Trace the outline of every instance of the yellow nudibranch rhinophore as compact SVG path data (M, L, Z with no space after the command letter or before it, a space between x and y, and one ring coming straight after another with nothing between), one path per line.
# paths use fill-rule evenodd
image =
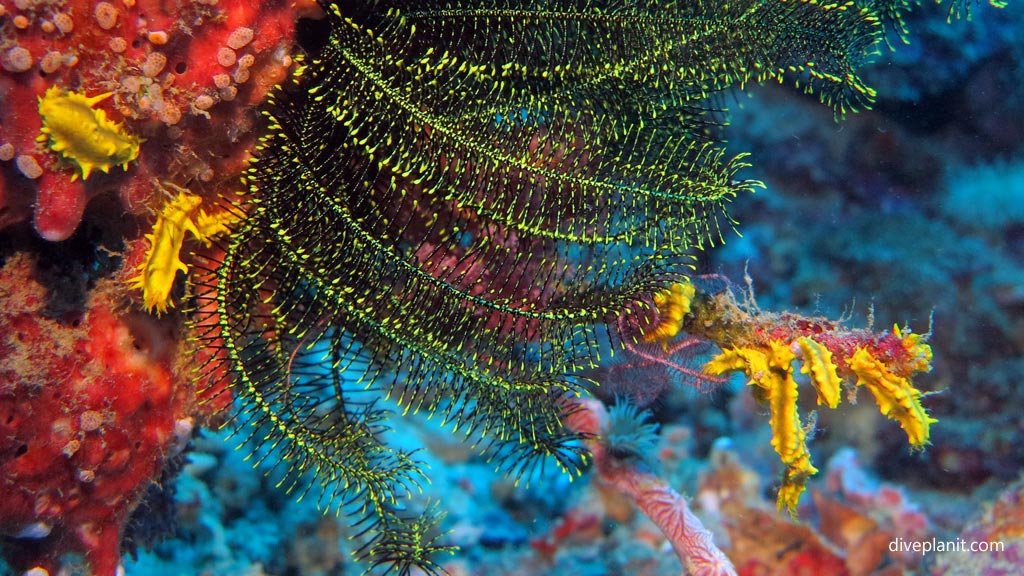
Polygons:
M238 216L226 210L209 214L201 208L202 198L182 191L177 197L165 204L153 228L153 232L145 236L150 245L145 259L136 269L137 274L128 280L130 287L143 290L143 301L146 309L159 315L172 306L170 295L178 270L187 274L187 266L181 261L179 254L187 232L208 245L211 237L230 232L229 225L239 220Z
M75 92L66 92L58 86L51 86L39 100L38 110L43 124L37 141L50 143L48 147L79 166L82 179L87 179L94 169L107 173L111 167L119 165L126 170L129 163L137 158L142 139L127 133L121 125L108 119L104 111L94 107L100 102L110 97L113 93L106 93L91 97ZM79 173L72 175L72 180L78 179Z

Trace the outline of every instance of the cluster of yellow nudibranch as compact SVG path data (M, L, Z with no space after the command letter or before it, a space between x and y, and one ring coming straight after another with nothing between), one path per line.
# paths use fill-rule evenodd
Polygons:
M105 93L90 97L74 92L67 92L57 86L51 86L39 100L38 109L43 124L37 139L41 142L48 142L49 148L79 166L82 179L87 179L94 169L107 173L111 167L119 165L126 170L129 163L137 158L142 140L126 132L121 125L108 119L104 111L94 106L110 97L113 93ZM77 173L72 176L72 181L78 177Z
M905 333L895 326L891 334L875 335L863 331L845 332L837 330L815 331L810 335L799 335L800 330L777 326L770 330L776 337L749 338L741 345L727 347L705 365L704 372L718 376L732 372L742 372L748 377L756 398L769 407L773 447L786 467L777 499L779 510L786 509L793 514L809 477L816 473L806 443L806 433L797 409L798 385L794 377L794 365L799 363L816 391L818 404L833 408L839 405L841 384L845 381L854 384L854 390L864 386L873 394L882 414L898 422L905 431L912 447L919 448L928 444L930 424L937 422L921 404L922 393L912 385L910 378L914 373L930 371L932 353L921 334ZM765 328L760 318L756 323Z
M806 379L814 389L818 405L834 409L840 404L844 384L852 401L860 387L867 388L874 397L882 414L901 424L913 449L928 445L931 424L936 422L921 404L923 393L912 385L911 378L916 373L931 371L932 351L925 336L894 326L893 331L879 334L868 330L843 329L838 322L789 314L770 314L759 310L751 294L744 303L739 303L730 289L712 295L689 282L680 282L655 294L653 298L658 318L643 330L643 337L646 342L660 342L665 346L681 332L716 344L723 350L704 366L703 373L713 378L736 372L745 373L756 400L769 407L772 444L785 467L777 500L779 508L794 513L808 479L816 473L807 444L808 428L814 425L802 422L798 409L799 380ZM796 376L796 367L804 376Z
M230 232L230 225L240 219L237 215L225 209L211 214L201 208L202 198L182 191L176 197L165 204L150 234L144 236L149 243L145 258L136 269L137 274L128 280L130 287L142 290L145 308L158 315L164 313L172 304L170 295L178 271L187 273L187 267L180 258L180 251L187 232L207 245L212 237Z

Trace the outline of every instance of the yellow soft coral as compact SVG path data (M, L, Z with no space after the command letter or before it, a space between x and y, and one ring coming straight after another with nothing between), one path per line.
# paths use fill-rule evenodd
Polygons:
M858 348L850 358L849 363L850 369L857 375L857 385L866 387L872 392L882 414L898 422L905 431L912 446L921 447L928 443L931 424L938 421L930 417L920 401L922 393L911 385L909 380L890 371L885 364L865 348ZM930 347L928 353L930 357Z
M112 166L120 165L126 170L129 163L137 158L142 140L125 132L121 125L109 120L103 110L95 108L96 104L110 97L113 93L106 93L91 97L75 92L66 92L56 86L51 86L39 100L38 111L42 119L42 127L37 141L49 143L49 148L78 165L83 179L87 179L94 169L107 173ZM73 180L78 178L77 173L72 176Z
M660 342L664 344L676 336L682 327L684 317L690 312L691 306L696 290L693 284L689 282L672 284L670 288L654 294L654 302L658 310L659 316L659 321L644 333L644 341L649 342Z
M178 257L187 232L207 244L212 236L228 232L230 224L238 219L234 214L224 211L211 215L200 208L202 199L198 196L183 192L165 205L153 228L153 232L145 236L150 245L145 259L137 268L137 275L127 281L131 287L143 290L143 301L146 308L158 315L165 312L171 305L170 294L178 271L187 272L187 267Z

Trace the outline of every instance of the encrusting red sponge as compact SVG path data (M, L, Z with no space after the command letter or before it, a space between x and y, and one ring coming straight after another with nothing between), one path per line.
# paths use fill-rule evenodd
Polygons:
M80 554L95 576L114 576L120 563L123 525L150 485L159 480L166 459L183 449L193 431L195 401L187 376L176 373L178 344L159 321L140 311L119 315L103 284L116 282L107 279L92 291L81 315L52 320L43 311L51 295L35 277L35 266L27 255L10 258L0 275L0 298L5 304L0 313L0 533L18 543L10 548L13 568L24 571L38 566L55 574L65 554Z

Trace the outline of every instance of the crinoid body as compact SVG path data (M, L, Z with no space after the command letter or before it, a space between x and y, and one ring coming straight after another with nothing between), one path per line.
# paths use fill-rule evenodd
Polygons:
M240 418L256 425L255 438L280 448L292 488L310 490L300 477L312 470L324 505L352 513L372 536L361 554L370 564L408 573L412 566L438 573L429 518L404 518L400 502L422 477L414 456L384 444L388 396L404 410L426 410L465 434L514 475L548 461L576 474L585 461L585 448L563 424L564 397L581 393L580 371L595 366L599 349L616 350L643 339L644 325L659 313L654 298L688 277L692 251L719 241L732 223L723 210L729 200L761 184L738 178L742 157L730 157L712 135L721 120L708 98L732 86L772 79L792 81L840 112L866 104L872 96L854 70L879 37L873 14L852 4L759 1L545 0L371 0L325 3L331 38L298 78L278 90L266 112L269 129L246 176L249 188L234 203L246 216L218 246L214 265L195 273L192 329L199 344L216 350L201 375L210 381L229 374L240 403Z

